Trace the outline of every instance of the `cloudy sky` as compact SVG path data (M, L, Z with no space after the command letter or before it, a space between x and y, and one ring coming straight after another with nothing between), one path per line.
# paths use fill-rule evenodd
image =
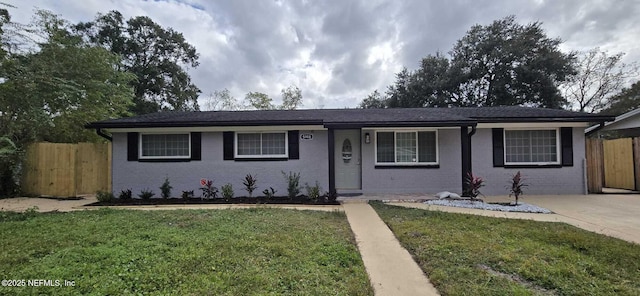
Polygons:
M332 108L355 107L363 97L377 89L383 92L394 79L394 74L404 66L414 70L422 57L439 51L447 53L473 24L486 24L509 15L515 15L519 23L542 22L548 36L562 38L564 51L585 50L598 47L611 53L626 52L624 62L640 61L640 1L634 0L459 0L437 1L409 0L329 0L325 1L303 0L159 0L153 1L115 0L4 0L18 8L10 10L14 21L25 23L31 19L34 7L49 10L72 22L91 21L97 13L119 10L126 18L145 14L164 27L170 27L184 34L188 42L195 46L200 55L200 66L189 71L194 82L202 90L201 101L211 92L228 88L236 98L243 98L245 93L252 91L264 92L279 102L281 89L294 84L302 89L305 108Z

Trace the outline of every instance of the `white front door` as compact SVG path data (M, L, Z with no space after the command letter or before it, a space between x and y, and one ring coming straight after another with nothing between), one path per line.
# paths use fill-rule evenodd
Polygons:
M360 130L334 130L335 168L335 185L338 190L343 189L356 190L361 188L361 167L360 144Z

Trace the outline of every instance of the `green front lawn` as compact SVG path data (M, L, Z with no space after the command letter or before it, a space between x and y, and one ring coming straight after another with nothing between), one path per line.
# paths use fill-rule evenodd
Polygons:
M373 201L372 206L418 263L438 290L444 295L543 295L547 294L570 295L640 295L640 246L620 240L585 231L566 224L495 218L395 207Z
M34 279L74 281L76 287L0 287L0 294L76 294L117 295L140 294L177 295L374 295L344 213L274 209L144 211L100 209L102 210L65 213L19 213L0 212L0 274L3 279Z

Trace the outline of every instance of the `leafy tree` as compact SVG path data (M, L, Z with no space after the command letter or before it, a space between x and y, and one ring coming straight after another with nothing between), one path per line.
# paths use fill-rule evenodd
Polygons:
M624 54L620 53L610 55L596 48L589 51L580 53L575 61L576 75L572 76L562 85L565 96L569 103L569 107L582 112L598 112L607 108L610 104L610 97L621 91L623 87L629 78L637 74L637 66L634 64L626 64L621 61Z
M291 110L296 109L302 105L302 92L297 86L293 85L281 90L282 98L282 105L278 109Z
M624 89L619 93L610 98L610 105L607 109L603 110L603 113L613 115L618 115L640 108L640 82L636 82L630 87Z
M258 110L266 110L275 109L275 105L273 104L273 100L266 94L258 92L250 92L245 95L245 101L247 106L254 108Z
M467 106L524 105L555 108L559 108L566 103L558 89L558 85L574 73L572 62L575 58L573 54L564 54L559 50L560 40L548 38L538 22L527 25L516 24L515 17L511 16L494 22L488 26L474 25L455 45L450 54L451 60L438 53L424 57L418 70L410 71L405 68L396 75L396 82L387 89L386 107L434 107Z
M411 81L411 88L416 100L416 107L446 107L454 103L450 101L452 94L453 88L451 84L452 79L448 76L450 69L450 63L448 59L440 53L436 53L436 55L428 55L421 60L420 67L413 73Z
M529 105L552 108L559 108L564 105L564 101L557 87L559 83L565 81L574 71L572 67L573 54L564 54L559 50L560 40L547 37L539 22L523 25L517 24L513 15L486 26L475 25L456 44L451 52L452 60L449 76L456 87L451 98L453 104L463 106Z
M405 66L400 72L396 74L396 82L392 85L388 87L387 93L388 97L387 102L388 107L393 108L397 108L416 107L417 103L415 94L411 92L413 75Z
M75 26L75 30L81 33L92 43L103 47L123 57L124 61L123 66L124 70L134 73L138 79L131 83L135 91L134 105L130 110L136 114L142 114L156 112L160 110L198 110L197 98L201 91L192 83L185 67L198 67L198 55L195 48L187 42L182 34L170 28L163 28L148 17L144 16L133 17L125 22L121 13L117 11L112 11L106 14L98 14L94 22L80 23Z
M382 95L376 90L374 90L374 92L370 94L364 99L363 99L359 105L359 108L365 109L386 108L386 102L387 98Z
M22 55L14 55L4 65L6 82L0 85L2 96L0 100L0 109L2 113L0 117L0 132L4 135L13 135L13 139L21 144L34 140L45 140L55 142L71 142L95 140L95 135L83 127L87 122L125 115L133 95L131 89L128 85L134 78L131 74L117 70L120 65L120 58L104 49L84 44L81 38L75 36L66 29L67 22L49 12L41 10L36 12L34 31L44 40L39 45L39 51Z

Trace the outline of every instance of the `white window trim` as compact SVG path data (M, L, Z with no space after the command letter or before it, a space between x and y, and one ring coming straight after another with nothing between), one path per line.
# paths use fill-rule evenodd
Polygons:
M506 165L561 165L560 129L558 128L510 128L503 130L503 158L505 166ZM531 131L544 130L555 130L556 134L556 162L508 162L507 159L506 131L516 131L519 130Z
M234 132L234 157L237 158L288 158L288 131L253 131L249 132ZM285 135L284 140L285 154L274 154L264 155L260 154L256 155L238 155L238 134L261 134L261 140L260 142L262 146L262 133L281 133ZM260 149L262 152L262 147Z
M439 144L438 129L378 129L375 130L374 153L374 164L377 166L414 166L435 165L439 165ZM397 133L407 133L412 132L416 133L416 156L419 160L418 151L418 132L435 132L435 146L436 162L397 162L397 150L395 146L397 141L396 136ZM377 155L377 149L378 133L381 132L394 132L394 162L378 162Z
M192 151L191 142L191 133L177 132L147 132L143 133L139 133L138 146L138 153L139 159L191 159L191 149ZM143 156L143 152L142 147L143 146L142 139L142 135L174 135L172 134L188 135L188 143L189 147L188 151L188 155L184 156Z

